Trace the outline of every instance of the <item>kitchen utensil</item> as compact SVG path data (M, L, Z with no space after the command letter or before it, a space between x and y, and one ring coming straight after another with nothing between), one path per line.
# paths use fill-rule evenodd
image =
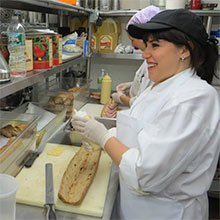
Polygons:
M46 204L45 202L46 214L46 219L49 220L56 220L56 217L54 205L54 196L53 179L53 168L52 163L47 163L45 164L46 182L46 191L45 198Z
M61 128L61 129L67 124L63 123L62 126L61 123L62 123L65 117L66 113L66 109L65 109L61 112L52 120L44 127L42 129L39 134L40 135L42 134L42 138L40 137L40 142L38 147L37 150L31 152L31 153L27 159L24 164L25 167L30 168L36 159L42 152L44 148L46 143L50 137L54 134L54 129L56 129L57 131L55 132L58 132L59 129L58 128L61 124ZM45 131L45 135L44 133Z

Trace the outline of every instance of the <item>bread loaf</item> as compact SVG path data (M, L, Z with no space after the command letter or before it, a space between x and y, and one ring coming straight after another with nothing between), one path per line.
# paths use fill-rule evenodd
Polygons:
M58 196L63 202L75 205L79 205L81 203L85 196L93 180L97 170L101 153L101 149L97 149L93 151L86 151L84 147L80 147L80 148L74 156L73 158L70 162L62 178L62 179L59 191Z

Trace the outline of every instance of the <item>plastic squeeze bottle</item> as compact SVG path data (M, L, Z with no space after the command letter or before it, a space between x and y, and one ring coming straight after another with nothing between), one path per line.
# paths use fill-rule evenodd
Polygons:
M101 104L107 104L110 99L111 93L111 88L112 82L111 78L108 73L104 73L106 74L103 77L101 87L101 101L100 99Z

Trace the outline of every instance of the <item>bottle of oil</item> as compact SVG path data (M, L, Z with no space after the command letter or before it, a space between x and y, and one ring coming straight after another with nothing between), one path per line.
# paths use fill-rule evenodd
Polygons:
M111 94L111 90L112 82L111 78L108 73L104 73L106 74L103 77L101 87L101 101L100 99L101 104L107 104L110 99Z
M118 28L117 24L114 19L110 18L108 18L104 20L103 19L102 26L98 28L96 34L95 32L94 37L96 37L97 45L97 51L100 53L113 53L118 43Z

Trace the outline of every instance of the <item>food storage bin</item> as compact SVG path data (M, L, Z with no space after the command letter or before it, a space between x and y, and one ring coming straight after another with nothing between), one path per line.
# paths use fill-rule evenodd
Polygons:
M35 103L27 102L15 109L14 112L25 113L29 113L34 114L39 116L39 119L37 123L36 146L36 148L41 147L42 144L44 144L62 124L64 122L66 114L66 109L64 109L60 112L58 114L54 114L45 110L45 109L38 104L40 103Z
M35 149L36 145L36 128L38 119L38 115L29 114L25 114L12 112L8 112L0 111L0 129L8 125L13 125L21 123L26 125L24 129L18 136L11 137L13 138L8 138L0 134L0 173L6 173L15 176L23 166L24 161L30 152L30 151Z

